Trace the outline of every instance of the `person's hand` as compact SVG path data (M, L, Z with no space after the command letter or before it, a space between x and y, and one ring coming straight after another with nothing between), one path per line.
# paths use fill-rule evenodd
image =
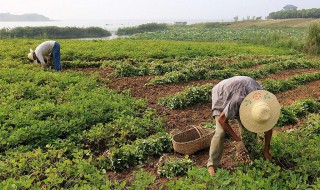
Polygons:
M265 159L271 162L272 161L272 157L269 151L265 151L264 154Z

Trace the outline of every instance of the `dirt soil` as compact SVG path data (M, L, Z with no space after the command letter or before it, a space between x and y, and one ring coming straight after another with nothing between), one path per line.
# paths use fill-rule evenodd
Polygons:
M111 80L105 83L106 86L119 92L120 92L126 89L130 89L133 97L140 99L142 98L146 98L149 107L156 109L158 114L164 116L167 131L169 132L175 129L183 130L190 125L197 125L212 121L211 112L211 102L190 106L186 108L173 110L157 104L158 98L163 97L177 93L190 86L197 85L202 85L208 83L216 84L220 80L202 80L179 84L161 85L144 85L155 76L131 77L114 78L109 76L113 70L109 68L107 69L78 69L78 71L91 72L98 72L103 79L107 77ZM276 94L277 97L281 105L288 105L299 99L307 98L310 97L316 99L320 97L320 81L315 81L305 85L301 86L295 89ZM232 170L238 163L235 159L235 150L230 139L226 139L224 145L224 151L221 163L221 168ZM284 79L295 74L310 73L319 71L315 69L296 69L298 70L282 71L275 75L273 74L259 80L260 81L267 79ZM206 149L189 156L198 167L205 167L208 156L208 149ZM119 180L125 179L130 181L132 178L132 172L131 170L118 173L109 173L109 176ZM156 176L156 164L159 160L157 159L148 162L144 169L152 173ZM169 180L157 177L155 184L153 186L155 189ZM286 126L281 129L274 130L280 132L285 129L289 129L297 127L298 123L296 126ZM235 123L231 123L232 127L237 132L237 127ZM173 153L168 156L183 156L176 153Z

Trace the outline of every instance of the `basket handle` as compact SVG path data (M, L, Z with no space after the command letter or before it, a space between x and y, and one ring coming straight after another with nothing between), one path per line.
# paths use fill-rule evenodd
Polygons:
M195 125L190 126L193 127L198 133L201 138L204 134L205 133L202 127Z

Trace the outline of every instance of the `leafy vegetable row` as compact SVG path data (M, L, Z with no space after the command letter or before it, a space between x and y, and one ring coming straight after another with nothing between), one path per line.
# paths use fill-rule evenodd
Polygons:
M89 77L81 73L65 72L61 73L41 70L33 67L21 65L17 68L6 68L0 70L0 129L0 189L105 189L123 188L125 184L109 180L106 176L106 170L120 170L124 167L143 162L150 156L156 156L172 150L171 140L166 133L157 133L164 131L163 120L157 116L154 110L147 108L144 101L134 99L126 92L119 94L109 89L100 86L95 76ZM119 160L126 155L128 149L133 152L132 146L137 146L134 159L129 159L128 163ZM104 163L95 157L96 156L107 149L113 150ZM157 135L147 138L151 135L156 133Z
M286 60L278 62L272 63L264 61L263 64L269 63L271 64L264 65L256 69L250 70L242 70L244 69L239 70L239 68L249 68L258 63L246 64L245 67L240 65L238 66L233 64L225 66L224 69L212 69L201 67L202 66L196 67L187 67L179 71L175 71L167 73L163 76L153 78L149 83L152 84L163 84L174 83L187 82L191 80L208 79L225 79L233 76L242 75L248 76L254 78L261 78L266 76L270 74L274 74L280 71L293 69L310 68L320 68L320 63L317 61L311 61L304 59L296 59L292 60Z
M110 149L103 155L97 158L98 166L103 166L103 168L109 170L120 171L136 165L141 164L149 158L156 156L160 156L163 154L168 153L173 151L172 143L171 138L168 133L162 132L148 137L147 139L139 139L135 141L131 144L125 145L120 148L114 148Z
M84 62L96 62L110 60L116 60L135 59L139 60L150 59L164 59L189 58L221 56L248 55L289 55L293 53L293 51L275 48L268 48L260 46L244 45L239 46L237 43L204 43L192 42L170 41L146 40L138 40L120 39L118 40L92 40L88 41L70 40L59 40L61 47L61 55L62 65L65 61L70 62L80 60ZM29 51L29 48L34 48L42 42L42 40L12 39L8 40L0 40L0 60L5 59L19 61L28 62L26 55Z
M211 100L211 90L214 85L210 83L207 84L188 88L181 92L171 96L159 99L159 104L163 105L172 109L175 109L189 106L190 105L202 102L207 102ZM280 80L268 79L262 82L264 89L269 91L273 93L277 93L289 90L294 88L300 85L308 83L312 81L319 80L320 78L320 72L314 72L316 73L304 74L298 74L284 80Z
M159 75L168 74L171 72L175 72L182 73L186 75L191 75L192 69L197 68L197 70L221 70L229 68L239 69L251 67L255 65L264 64L292 59L292 56L233 56L231 57L222 57L200 58L189 59L189 58L162 59L156 60L129 60L112 62L108 64L104 64L110 66L114 68L114 75L118 77L138 76L147 75Z
M152 134L163 130L163 122L154 111L146 107L145 101L133 99L129 94L124 93L118 94L112 90L103 87L99 87L99 83L93 78L86 77L80 73L71 73L43 72L38 70L12 69L0 69L0 105L0 152L16 147L23 146L27 151L39 147L43 148L48 144L53 144L56 146L63 147L70 143L79 146L85 145L93 151L114 146L118 146L138 138L144 138Z

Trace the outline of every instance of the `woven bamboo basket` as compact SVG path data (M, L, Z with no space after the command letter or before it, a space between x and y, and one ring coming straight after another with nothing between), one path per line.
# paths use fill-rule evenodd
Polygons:
M213 136L215 131L212 129L203 128L199 126L195 126L193 125L187 130L173 135L172 141L174 150L179 153L187 155L190 155L202 149L208 148L210 146L211 140Z

